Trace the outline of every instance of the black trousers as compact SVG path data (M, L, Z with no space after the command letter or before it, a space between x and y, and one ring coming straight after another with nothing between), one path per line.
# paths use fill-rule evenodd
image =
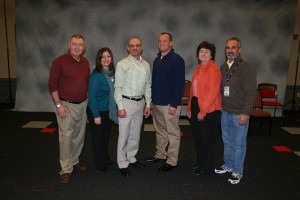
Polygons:
M102 124L98 125L94 123L94 118L92 114L91 110L88 106L87 108L87 114L89 121L91 125L92 133L92 150L94 162L97 169L100 169L106 166L110 161L110 156L108 151L108 147L110 134L112 123L112 122L109 118L109 111L99 112L101 119L101 123Z
M196 164L199 165L201 170L205 172L213 172L215 165L215 150L218 127L220 123L221 115L221 111L216 110L206 115L203 121L198 120L197 116L200 110L199 107L197 98L193 98L191 102L191 122L193 138L196 150Z

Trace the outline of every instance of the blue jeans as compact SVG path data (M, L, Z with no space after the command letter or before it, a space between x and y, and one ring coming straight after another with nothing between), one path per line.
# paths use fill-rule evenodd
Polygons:
M232 172L236 173L240 175L243 175L244 162L246 153L247 137L248 128L249 124L249 119L248 122L244 125L239 125L239 121L238 114L232 114L225 111L222 111L221 120L222 136L224 147L224 166L232 170Z

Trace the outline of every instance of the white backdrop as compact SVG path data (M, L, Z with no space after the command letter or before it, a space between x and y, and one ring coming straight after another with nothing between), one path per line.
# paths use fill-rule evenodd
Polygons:
M16 0L17 72L17 89L15 111L53 111L54 107L47 86L49 71L53 59L67 51L67 44L70 36L75 33L79 33L85 36L87 44L86 55L90 62L92 70L94 68L95 58L98 49L105 46L110 47L114 53L115 63L127 55L126 48L126 41L133 36L141 37L144 47L143 58L152 63L157 53L157 39L160 32L167 31L173 34L175 51L182 55L186 63L186 79L190 80L197 62L196 55L196 49L199 43L205 40L215 43L217 49L216 62L219 66L224 60L224 49L225 41L228 37L237 36L242 40L242 57L256 67L258 82L270 82L278 84L279 100L283 101L289 61L290 50L295 19L297 0L278 0L252 1L228 0L224 1L220 0L153 0L149 1L135 0L86 0L82 1L62 0Z

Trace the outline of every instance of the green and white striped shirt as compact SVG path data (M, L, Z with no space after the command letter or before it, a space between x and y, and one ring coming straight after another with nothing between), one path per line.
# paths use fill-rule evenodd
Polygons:
M144 96L146 103L146 107L150 107L151 99L151 71L149 63L141 58L140 56L140 60L136 60L133 56L129 55L128 57L123 59L117 63L116 67L115 80L115 94L114 96L119 110L124 109L122 102L122 95L132 97L136 97L138 98Z

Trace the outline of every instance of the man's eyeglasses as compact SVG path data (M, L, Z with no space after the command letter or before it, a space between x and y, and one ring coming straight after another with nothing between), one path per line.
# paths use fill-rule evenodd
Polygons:
M135 48L133 47L139 48L143 45L139 44L135 44L137 45L132 44L127 46L129 46L129 48Z
M226 50L235 50L239 48L240 47L234 46L226 46Z

